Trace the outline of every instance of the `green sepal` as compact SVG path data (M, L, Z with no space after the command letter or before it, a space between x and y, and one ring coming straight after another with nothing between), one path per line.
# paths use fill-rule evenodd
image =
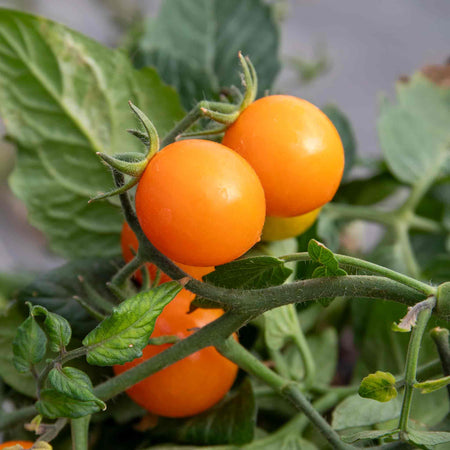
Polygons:
M90 203L108 198L112 196L123 194L133 187L139 182L139 178L131 178L128 182L121 186L106 193L102 193L97 195L89 200L88 203Z
M141 155L143 159L139 161L134 162L126 161L115 156L111 156L105 153L97 152L97 155L109 166L121 173L134 177L140 177L145 169L147 165L147 161L143 155Z
M135 129L127 129L127 132L138 138L147 148L150 144L150 141L147 134Z
M394 376L388 372L377 371L373 374L370 374L362 380L358 393L361 397L375 400L381 402L387 402L393 399L397 396L397 390L395 386L396 381Z

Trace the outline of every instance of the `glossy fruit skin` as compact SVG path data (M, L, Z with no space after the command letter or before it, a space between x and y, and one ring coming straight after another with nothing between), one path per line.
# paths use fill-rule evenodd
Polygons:
M34 443L30 441L10 441L0 444L0 450L5 449L9 447L11 447L15 445L19 445L23 447L25 449L30 449L33 445Z
M126 221L123 225L121 233L121 246L123 258L127 263L132 260L138 248L138 239ZM206 267L190 266L178 263L176 263L181 269L196 279L201 280L203 276L213 271L215 268L210 266ZM146 263L151 280L155 280L157 272L157 267L151 263ZM159 284L166 282L171 281L171 278L163 272L161 272L160 277ZM139 269L134 275L138 282L142 283L142 274Z
M236 153L222 145L211 141L190 139L178 141L164 148L153 157L139 181L136 196L136 212L143 231L156 248L174 261L193 266L214 266L232 261L250 249L260 238L265 216L265 206L264 193L257 175L248 163Z
M207 410L223 398L234 382L238 369L236 365L218 353L214 347L207 347L169 366L145 379L127 390L127 394L138 404L153 414L166 417L188 417ZM156 322L152 337L168 335L175 335L181 338L185 338L194 332L196 328L202 327L219 317L224 312L214 309L198 309L188 315L189 306L194 297L193 293L183 290L164 309ZM135 366L168 348L170 344L162 345L148 345L143 351L143 356L131 362L113 368L115 373L119 374Z
M314 223L320 212L321 208L318 208L306 214L293 217L281 217L267 216L263 230L262 236L262 240L266 242L287 239L300 235L309 229Z
M247 107L225 133L222 143L236 151L248 161L255 170L261 181L265 192L267 212L267 216L291 217L305 214L329 202L337 191L344 169L344 150L338 133L333 124L321 110L305 100L285 95L274 95L259 99Z

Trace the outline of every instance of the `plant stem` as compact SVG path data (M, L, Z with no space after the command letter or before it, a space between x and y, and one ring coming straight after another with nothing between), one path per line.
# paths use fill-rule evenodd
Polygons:
M448 153L447 151L443 151L438 158L436 158L435 162L419 181L413 186L407 199L404 203L399 210L399 212L408 211L415 211L420 202L425 195L429 189L433 182L439 174L444 163L447 159Z
M412 248L407 225L403 224L399 224L395 229L401 248L403 254L403 258L406 265L407 270L410 275L415 278L419 278L420 274L420 268L418 264L414 253Z
M83 356L87 353L88 347L79 347L66 353L62 356L59 356L49 363L45 367L41 372L38 377L37 383L39 388L41 388L49 372L56 366L54 365L58 363L62 365L73 359Z
M394 227L398 220L393 211L384 211L368 206L359 206L336 203L329 203L323 207L323 212L334 217L355 220L361 220L378 223L390 227Z
M404 435L408 430L409 417L412 403L412 398L416 381L417 367L421 343L428 322L431 316L432 310L436 302L435 297L431 297L428 301L428 306L421 310L418 314L416 324L411 334L406 360L405 375L405 388L401 412L399 423L400 435Z
M48 430L39 437L38 441L50 442L57 437L60 432L66 425L68 420L65 418L59 418L54 424L47 426Z
M450 375L450 355L449 330L445 328L436 327L431 331L431 335L436 345L439 354L443 372L443 375L446 376ZM450 385L447 385L447 390L450 399Z
M217 345L250 320L253 316L228 312L213 322L212 322L186 338L179 341L172 346L160 353L127 371L120 374L95 387L94 394L101 399L105 401L124 391L140 381L154 373L203 348L213 345Z
M343 297L348 298L367 298L388 299L412 306L423 299L424 295L415 290L387 278L375 276L352 276L347 276L299 280L288 284L261 289L244 290L238 289L233 290L221 288L193 280L186 284L185 288L220 305L231 307L235 311L257 315L265 311L288 304L298 303L325 298Z
M123 287L128 278L136 272L141 266L145 262L137 255L119 270L114 276L111 280L111 284L112 284L118 287Z
M294 329L295 329L295 333L292 337L293 341L300 353L304 364L305 376L303 380L302 380L304 384L306 389L310 388L314 383L316 373L316 369L315 362L310 349L303 332L296 312L293 316L297 324ZM295 313L295 308L293 304L290 308L293 308Z
M375 273L403 284L419 291L428 296L436 294L436 288L425 283L417 280L411 277L395 271L376 264L353 257L345 255L335 254L335 256L339 263L344 266L360 269L374 273ZM307 252L302 252L278 257L286 262L297 261L310 261L311 258Z
M72 450L88 450L88 437L89 425L91 416L89 415L84 417L76 419L71 419L71 428L72 446Z
M283 396L292 402L296 408L303 412L309 419L320 431L332 446L337 449L347 449L352 448L341 441L338 434L334 431L328 423L314 408L311 404L301 392L297 384L283 378L268 368L237 342L234 339L230 338L216 346L219 352L238 365L244 370L260 379L269 385Z
M202 104L198 103L182 120L178 122L174 128L167 134L161 142L160 148L163 148L168 145L174 142L179 135L188 129L199 119L203 116L201 109Z

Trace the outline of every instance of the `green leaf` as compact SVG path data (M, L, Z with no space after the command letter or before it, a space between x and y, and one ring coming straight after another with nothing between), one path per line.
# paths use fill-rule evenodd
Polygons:
M186 108L190 109L197 101L210 98L217 98L221 88L233 85L240 86L238 58L238 52L242 51L244 55L249 55L256 69L258 76L259 94L263 95L266 90L270 89L280 67L278 56L279 33L269 7L260 0L248 0L244 2L237 0L166 0L162 4L157 18L148 22L143 33L132 52L135 56L135 62L138 67L147 66L154 66L165 81L174 86L180 94Z
M18 372L13 363L13 355L12 344L17 332L18 328L24 319L17 306L13 304L8 310L0 314L0 377L2 381L20 393L34 398L36 394L36 388L35 381L30 373L23 374Z
M335 105L329 104L322 108L322 110L332 122L336 128L340 136L344 148L345 156L345 161L344 178L349 173L355 161L356 155L356 142L353 130L347 116Z
M308 245L308 252L312 260L322 265L316 268L313 273L313 278L323 277L338 276L343 276L347 275L346 271L339 268L339 264L335 256L332 251L322 244L314 239L311 239Z
M340 268L335 271L330 270L330 268L326 266L322 266L318 267L313 271L312 278L330 277L335 276L344 276L348 274L345 270L341 269Z
M152 433L169 435L171 441L187 444L199 444L207 446L222 444L231 444L239 446L249 443L253 438L256 420L256 407L252 387L250 382L247 378L238 389L213 408L191 418L183 419L162 419L160 423L161 429L155 428Z
M26 373L30 371L32 367L43 359L46 353L47 337L36 321L34 317L31 315L18 327L16 335L13 341L13 351L14 357L13 362L17 370L22 373Z
M286 267L284 262L277 258L269 256L259 256L255 257L238 260L216 267L215 271L209 274L204 277L205 281L214 285L226 288L255 289L260 289L281 284L293 273L292 269Z
M415 388L420 389L422 394L427 394L433 392L442 388L445 387L450 384L450 376L445 377L433 380L429 380L422 382L413 384Z
M434 167L444 156L449 149L450 135L448 124L450 120L450 89L439 87L428 80L422 75L416 74L406 83L399 83L397 87L397 104L383 103L378 123L378 128L380 140L388 166L398 179L409 184L413 184L434 171Z
M40 399L36 404L36 408L41 415L53 419L62 417L75 418L83 417L90 414L100 411L101 409L97 401L82 401L71 398L55 389L43 389L40 395Z
M66 264L40 276L19 293L19 301L24 302L29 301L36 305L40 305L50 311L66 318L71 324L74 335L79 337L84 336L98 324L79 304L73 297L77 296L92 305L92 299L90 293L86 288L86 283L93 287L105 301L116 301L105 285L117 271L122 263L121 259L114 260L106 259L83 259Z
M87 360L89 364L104 366L108 365L122 364L142 356L142 350L147 344L154 327L155 321L163 309L181 290L181 286L175 282L168 282L146 292L140 293L133 297L122 302L118 307L114 308L112 314L87 335L83 341L83 345L88 347Z
M396 381L394 376L388 372L377 371L373 374L367 375L362 381L358 393L361 397L375 400L379 402L388 402L396 397L397 397L397 391L395 385Z
M397 397L392 402L384 403L376 402L370 399L363 398L358 395L353 395L348 397L337 406L333 412L332 419L332 425L334 429L339 430L350 428L370 426L390 420L398 418L401 410L401 398Z
M93 387L89 376L81 370L71 367L65 367L61 369L54 368L50 372L47 381L51 387L60 393L65 395L71 399L82 401L93 401L98 405L100 409L106 409L105 403L96 397L93 393Z
M151 117L160 133L164 135L183 114L175 92L162 84L155 72L149 69L141 71L133 70L127 57L121 50L111 50L68 28L43 18L12 10L0 9L0 112L9 136L18 144L17 164L10 180L13 191L26 205L31 223L45 233L53 250L68 258L117 255L120 251L119 236L123 219L120 209L110 202L87 203L91 197L112 187L112 176L95 153L100 152L111 154L126 151L144 151L139 142L124 131L137 123L126 102L130 99Z
M43 307L38 305L32 308L32 314L35 316L42 315L45 317L44 324L44 328L49 339L49 347L51 351L58 352L65 349L65 348L69 343L71 338L72 332L69 322L63 317L57 314L49 312Z
M362 440L366 440L368 439L373 440L382 438L386 438L392 436L396 433L398 433L398 430L366 430L368 431L363 431L348 435L345 435L340 438L347 443L353 443Z
M419 448L430 449L432 450L436 445L450 442L450 433L446 432L442 432L436 431L432 432L430 431L408 430L408 438L410 443L419 447Z
M285 305L268 311L263 314L265 323L264 336L267 347L273 350L281 350L287 342L288 342L296 335L299 324L297 317L297 313L294 305Z

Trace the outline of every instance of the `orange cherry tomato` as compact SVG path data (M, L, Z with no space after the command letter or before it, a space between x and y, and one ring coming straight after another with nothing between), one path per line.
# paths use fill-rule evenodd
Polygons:
M175 363L152 375L127 390L127 394L138 404L150 412L154 414L166 417L188 417L207 410L223 398L234 382L238 369L236 365L218 353L214 347L207 347ZM196 329L204 326L222 315L224 311L213 309L198 309L188 315L189 306L195 295L183 289L164 309L156 322L152 337L173 335L184 338L193 333ZM168 348L171 344L149 345L143 349L143 356L123 365L114 366L114 373L119 374L135 366Z
M265 192L267 212L268 216L291 217L307 213L323 205L332 199L340 184L344 167L344 150L338 133L333 124L321 110L305 100L285 95L274 95L259 99L247 107L225 133L222 143L233 149L246 159L255 170L261 181Z
M318 208L306 214L293 217L281 217L267 216L263 230L262 237L262 241L273 241L286 239L297 236L303 233L311 227L315 221L321 209L322 208Z
M132 260L138 248L138 239L126 221L122 227L121 238L122 255L126 263ZM181 269L196 279L201 280L203 276L213 271L215 267L208 267L188 266L180 263L176 263ZM153 263L146 263L150 277L153 281L156 278L157 268ZM172 279L163 272L161 272L159 284L170 281ZM134 275L139 282L142 282L142 275L139 269Z
M20 445L22 448L26 449L30 449L33 445L34 443L30 441L10 441L0 444L0 450L5 449L9 447L12 447L16 445Z
M139 182L136 194L136 210L139 221L147 237L160 251L173 260L184 264L196 266L213 266L226 263L240 256L253 246L260 238L265 216L265 206L264 193L260 182L255 172L247 162L235 152L220 144L204 140L182 140L165 147L150 161Z

